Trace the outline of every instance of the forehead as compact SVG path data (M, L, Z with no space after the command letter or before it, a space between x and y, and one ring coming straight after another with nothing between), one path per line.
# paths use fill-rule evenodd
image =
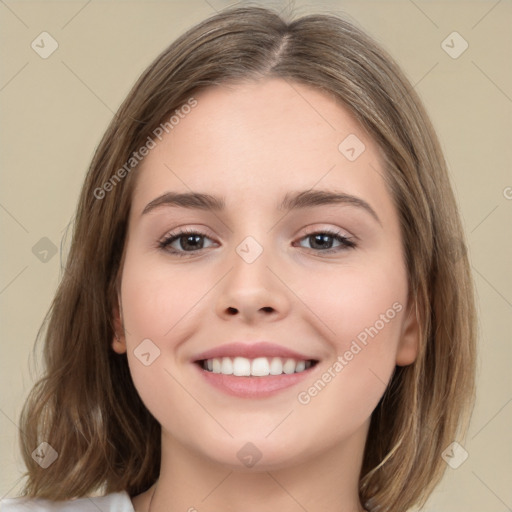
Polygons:
M193 95L197 103L194 108L188 109L147 155L139 168L133 201L136 210L141 211L155 196L171 190L180 192L199 191L226 197L227 202L258 198L258 205L276 204L276 195L282 196L290 190L306 190L314 187L341 191L365 197L379 208L391 208L383 179L378 148L346 107L325 92L313 87L280 79L267 79L262 81L239 84L225 84L204 89ZM347 139L360 155L355 159L349 159L345 153Z

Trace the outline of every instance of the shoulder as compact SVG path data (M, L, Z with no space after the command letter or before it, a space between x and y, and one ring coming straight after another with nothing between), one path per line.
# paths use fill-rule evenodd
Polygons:
M127 492L123 492L113 493L99 497L86 497L65 501L53 501L39 498L33 499L22 497L4 499L0 500L0 512L98 512L98 510L105 512L135 512L130 498Z

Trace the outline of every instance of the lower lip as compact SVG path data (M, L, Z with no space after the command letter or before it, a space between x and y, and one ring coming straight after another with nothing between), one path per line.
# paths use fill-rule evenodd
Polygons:
M210 372L201 368L196 362L194 365L203 376L209 384L230 395L245 398L263 398L272 396L287 388L294 386L308 377L318 364L298 373L290 374L272 375L261 377L236 376Z

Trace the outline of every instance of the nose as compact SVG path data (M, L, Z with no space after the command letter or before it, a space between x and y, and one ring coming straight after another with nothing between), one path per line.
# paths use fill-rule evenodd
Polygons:
M235 252L232 261L232 267L220 284L220 292L217 298L216 309L217 315L223 319L232 321L235 317L238 321L248 324L252 324L262 321L276 321L286 316L291 308L291 291L286 285L286 276L277 270L278 265L274 258L272 262L268 256L268 251L264 250L255 261L249 262Z

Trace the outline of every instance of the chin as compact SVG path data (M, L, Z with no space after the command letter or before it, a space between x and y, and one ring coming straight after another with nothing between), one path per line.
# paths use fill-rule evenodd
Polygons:
M259 472L280 470L285 468L295 466L303 460L307 452L303 447L293 443L293 451L290 446L276 435L275 439L271 440L260 434L251 438L249 434L242 439L238 438L231 439L224 445L217 444L216 449L212 451L212 446L204 447L203 454L214 463L221 465L232 471L252 473Z

